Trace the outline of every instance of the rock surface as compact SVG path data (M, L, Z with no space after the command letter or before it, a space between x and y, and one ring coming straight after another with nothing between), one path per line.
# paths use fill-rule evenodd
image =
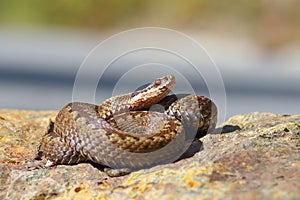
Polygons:
M222 134L209 134L201 139L203 146L202 150L190 158L180 160L174 163L158 166L148 169L137 171L122 177L111 178L94 165L87 163L69 166L63 165L47 168L40 168L42 161L34 160L38 144L42 136L47 132L50 121L55 119L56 111L36 112L32 111L0 110L0 199L245 199L300 199L300 115L287 116L268 113L252 113L233 117L224 124Z

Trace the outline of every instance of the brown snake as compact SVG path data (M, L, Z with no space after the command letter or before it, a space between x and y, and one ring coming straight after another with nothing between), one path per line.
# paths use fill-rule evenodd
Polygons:
M150 167L159 164L169 163L175 161L186 150L193 139L199 136L199 133L206 132L215 128L217 117L217 110L215 104L208 98L196 95L167 95L173 88L175 84L175 77L168 75L161 78L157 79L146 88L132 93L112 97L103 102L99 106L91 104L75 102L67 104L57 115L52 130L43 137L38 149L39 156L45 156L48 161L47 165L62 164L71 164L86 161L91 161L115 169L127 169L132 170ZM153 111L153 104L160 104L160 111Z

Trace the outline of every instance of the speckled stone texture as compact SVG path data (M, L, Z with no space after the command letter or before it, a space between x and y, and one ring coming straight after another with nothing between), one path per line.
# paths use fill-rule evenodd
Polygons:
M192 157L172 163L134 172L123 177L111 178L106 175L99 166L83 163L71 166L63 165L47 168L39 167L45 162L34 160L37 146L42 136L47 132L50 121L54 119L57 112L53 111L40 112L11 110L0 110L0 199L244 199L300 199L300 115L287 116L268 113L253 113L232 117L218 129L224 128L221 134L211 134L201 138L203 146L200 151Z

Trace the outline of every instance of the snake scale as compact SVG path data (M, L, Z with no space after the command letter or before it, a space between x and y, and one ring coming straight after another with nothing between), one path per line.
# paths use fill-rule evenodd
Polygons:
M69 103L59 111L56 117L53 128L43 137L38 148L38 153L39 157L44 156L48 161L46 165L71 164L88 161L100 164L115 169L128 169L128 171L150 167L159 164L163 164L175 161L179 156L183 154L194 139L199 137L199 133L205 133L210 130L215 128L217 117L217 110L215 104L208 98L194 94L168 95L175 85L175 76L168 75L157 79L144 89L129 94L125 94L109 98L100 104L99 106L91 104L78 102Z

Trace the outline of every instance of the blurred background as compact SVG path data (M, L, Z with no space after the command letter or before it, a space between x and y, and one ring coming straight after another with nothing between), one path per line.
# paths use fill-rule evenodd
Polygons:
M72 90L77 70L90 50L100 42L114 34L133 28L153 26L174 29L190 36L203 45L219 68L225 85L227 100L226 118L236 114L260 111L287 114L293 114L300 113L300 16L300 1L296 0L231 0L225 1L213 0L209 1L189 0L184 1L176 0L159 0L145 1L135 0L119 1L89 0L81 1L77 0L45 1L31 0L24 1L10 0L0 0L0 109L11 109L58 110L64 105L72 100Z

